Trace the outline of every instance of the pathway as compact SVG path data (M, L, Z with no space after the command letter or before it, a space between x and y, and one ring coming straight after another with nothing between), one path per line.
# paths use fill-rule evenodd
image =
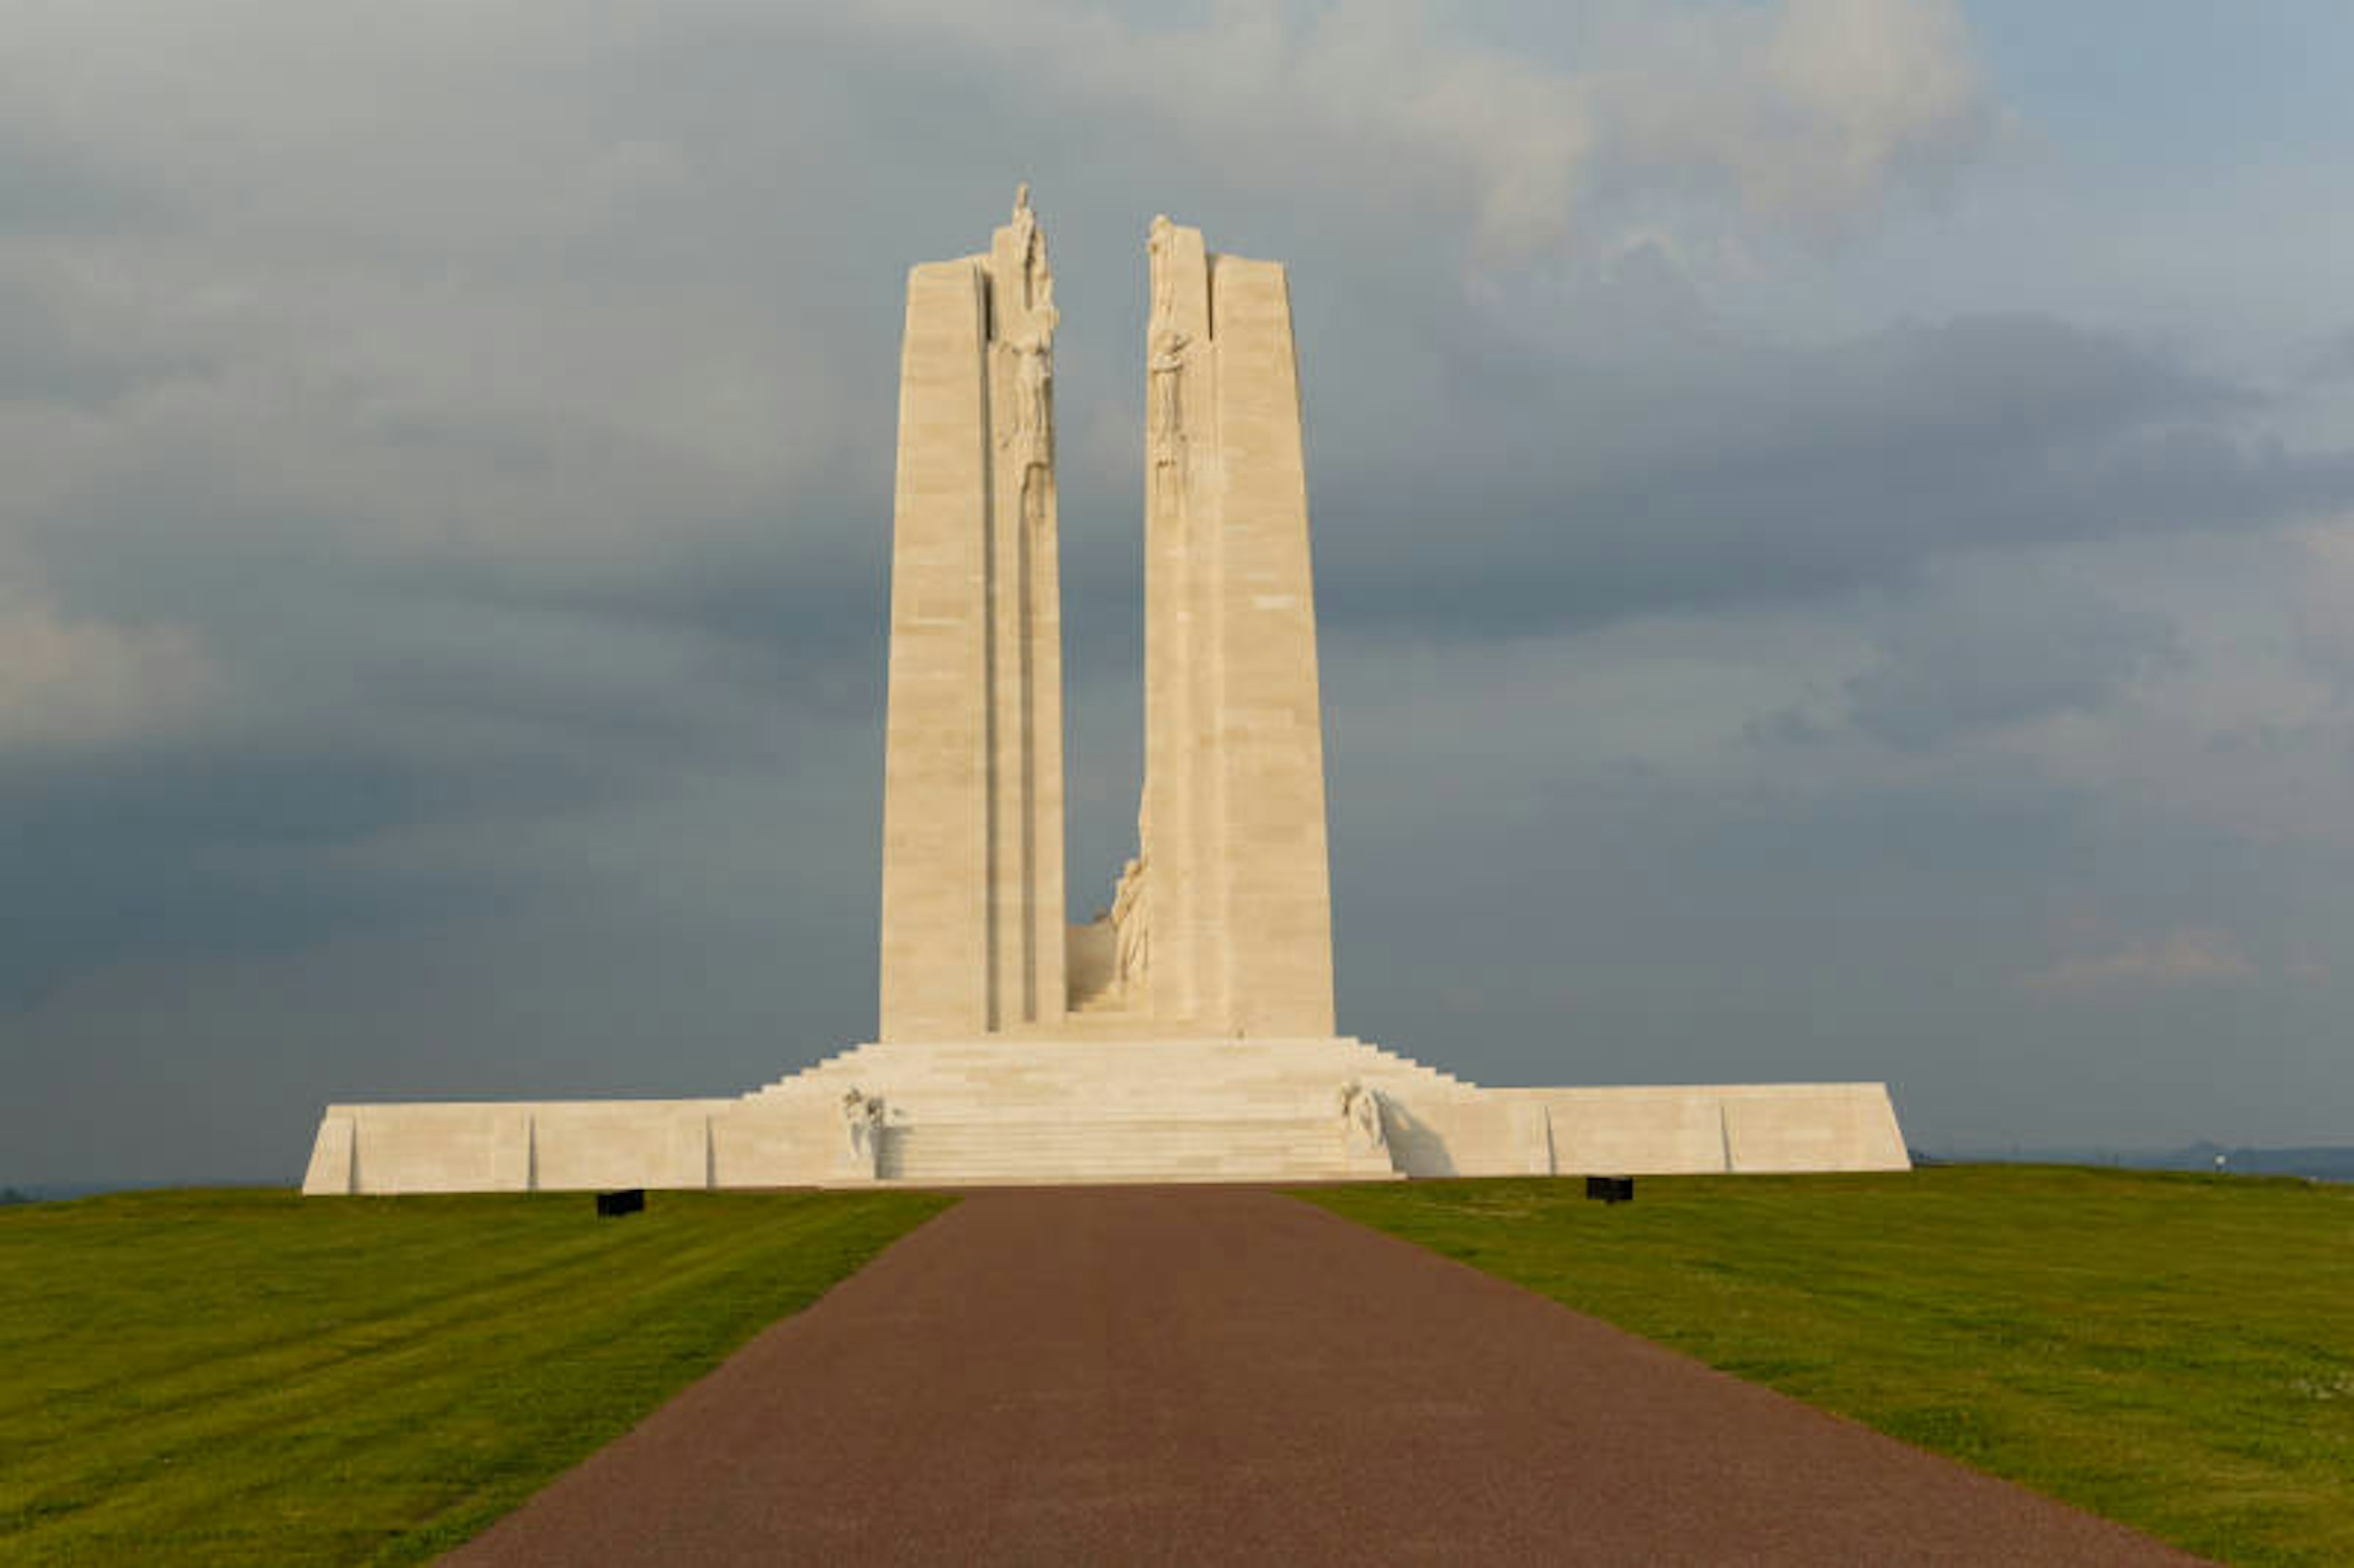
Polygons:
M976 1191L802 1313L771 1327L720 1368L450 1560L455 1563L2131 1563L2191 1561L2136 1534L1730 1377L1520 1289L1273 1192L1233 1188Z

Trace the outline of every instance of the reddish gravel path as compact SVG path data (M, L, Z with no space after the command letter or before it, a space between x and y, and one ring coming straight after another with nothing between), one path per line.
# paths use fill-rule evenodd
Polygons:
M592 1563L1335 1562L2094 1563L2190 1562L2154 1542L1723 1375L1532 1295L1272 1192L1202 1188L981 1192L912 1234L801 1315L787 1319L451 1560L463 1564Z

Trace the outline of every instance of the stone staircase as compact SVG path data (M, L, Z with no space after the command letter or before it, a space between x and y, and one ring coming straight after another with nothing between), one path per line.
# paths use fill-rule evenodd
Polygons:
M1341 1181L1364 1173L1347 1158L1339 1122L1331 1118L1260 1118L1240 1121L1116 1119L1085 1123L980 1121L919 1122L889 1129L884 1140L880 1174L885 1179L917 1184L1306 1181Z
M853 1047L743 1097L743 1107L811 1110L834 1106L852 1086L883 1098L889 1111L878 1173L885 1180L928 1183L1373 1180L1396 1174L1378 1159L1349 1153L1337 1103L1340 1087L1352 1080L1417 1105L1478 1092L1459 1079L1355 1039L1264 1040L1097 1037L1063 1034L1001 1035L979 1041L868 1044ZM1145 1033L1149 1021L1125 1020Z
M1068 1009L1072 1014L1083 1017L1117 1015L1123 1012L1128 1000L1116 982L1107 982L1092 991L1074 997Z

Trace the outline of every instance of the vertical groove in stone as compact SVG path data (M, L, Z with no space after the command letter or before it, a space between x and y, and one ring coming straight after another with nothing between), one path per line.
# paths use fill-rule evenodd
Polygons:
M1153 322L1148 329L1148 426L1160 408L1167 428L1148 430L1144 857L1150 901L1150 957L1143 1010L1175 1032L1210 1027L1217 1011L1206 982L1215 971L1216 905L1212 891L1210 793L1212 694L1205 685L1215 652L1206 642L1215 479L1207 261L1199 230L1172 225L1163 233L1152 260Z
M999 358L994 337L1003 314L991 275L984 269L982 280L986 328L981 371L983 380L981 440L983 456L982 551L985 562L981 595L983 666L981 673L984 769L983 809L986 830L984 941L986 956L983 1027L991 1033L1003 1027L1006 964L1004 836L1009 829L1004 800L1006 774L1003 753L1009 726L1004 714L1000 645L1008 618L1000 612L1005 577L997 501L999 491L994 438L1000 414Z
M991 810L990 906L993 1000L989 1026L999 1031L1059 1021L1066 1005L1059 601L1052 433L1051 344L1055 322L1043 249L1033 221L999 228L985 262L994 334L987 348L991 407L990 535L995 567L990 591Z

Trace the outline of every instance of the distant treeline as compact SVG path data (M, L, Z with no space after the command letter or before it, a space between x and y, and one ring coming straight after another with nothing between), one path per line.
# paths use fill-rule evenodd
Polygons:
M2211 1171L2219 1169L2228 1173L2302 1177L2312 1180L2354 1182L2354 1146L2315 1146L2288 1148L2232 1147L2203 1141L2180 1149L2167 1150L2059 1148L2031 1150L2014 1148L1999 1151L1963 1150L1913 1154L1915 1164L1973 1163L2055 1163L2103 1165L2134 1169Z
M2354 1181L2354 1146L2317 1146L2296 1148L2225 1147L2202 1142L2161 1157L2159 1169L2215 1170L2220 1157L2221 1170L2244 1173L2301 1176L2318 1180Z

